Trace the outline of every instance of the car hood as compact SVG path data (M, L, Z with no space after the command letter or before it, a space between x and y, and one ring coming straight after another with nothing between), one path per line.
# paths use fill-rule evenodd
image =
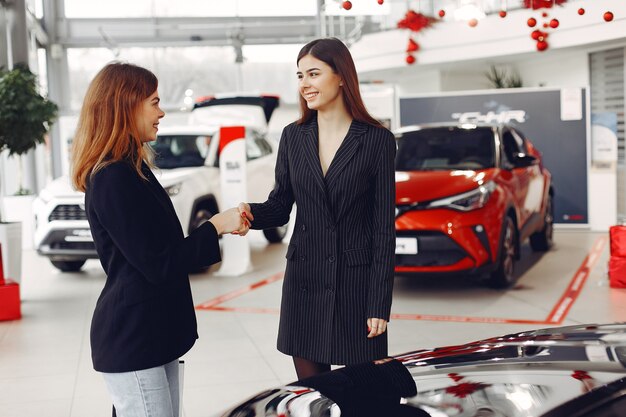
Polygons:
M396 200L397 204L403 204L427 202L473 190L479 186L491 180L496 174L496 169L488 169L477 171L472 170L436 171L397 171L395 176L396 186Z
M74 190L71 184L68 176L61 176L48 184L41 192L38 196L43 200L48 201L53 198L84 198L84 193ZM183 181L187 178L195 173L199 169L204 169L204 167L187 167L189 168L166 169L157 169L153 172L163 187L167 187Z
M280 411L286 408L292 413L283 413L294 417L317 417L338 415L333 409L350 410L344 414L364 416L377 415L393 416L424 415L419 413L408 413L407 408L426 410L433 416L472 416L483 415L517 417L571 415L558 407L570 407L572 400L603 389L612 390L616 386L623 390L626 385L626 323L599 325L582 325L535 330L482 340L462 345L415 351L366 364L352 365L261 393L221 415L225 417L246 416L265 416L265 410ZM386 400L385 410L367 408L376 406Z
M53 198L83 198L84 193L75 190L71 184L70 180L68 176L62 176L52 181L40 192L39 197L43 200L47 201Z

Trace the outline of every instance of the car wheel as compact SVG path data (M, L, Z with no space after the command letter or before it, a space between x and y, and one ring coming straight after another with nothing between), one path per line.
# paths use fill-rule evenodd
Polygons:
M52 265L58 269L63 272L76 272L80 270L84 264L85 264L86 260L71 261L60 261L51 261Z
M195 214L192 221L190 229L190 232L196 229L209 220L213 215L209 210L205 209L199 209Z
M549 196L544 219L544 227L539 231L530 236L530 245L533 251L542 252L548 251L553 246L553 225L554 217L552 196Z
M512 218L507 216L504 223L503 228L498 255L498 261L496 270L492 272L489 278L486 282L489 287L501 289L510 287L515 283L516 279L514 273L514 266L516 250L516 227Z
M267 229L263 229L263 234L270 243L279 243L283 240L287 233L288 229L288 224L275 228Z

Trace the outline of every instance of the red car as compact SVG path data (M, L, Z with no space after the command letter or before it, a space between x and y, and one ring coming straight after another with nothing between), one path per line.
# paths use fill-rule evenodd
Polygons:
M396 228L397 236L395 269L397 273L470 273L485 279L488 285L495 288L506 288L515 284L514 263L520 257L520 245L528 237L533 251L548 251L552 244L554 191L549 171L542 164L541 155L526 137L515 127L503 124L461 124L455 123L403 127L397 131L398 148L396 160Z

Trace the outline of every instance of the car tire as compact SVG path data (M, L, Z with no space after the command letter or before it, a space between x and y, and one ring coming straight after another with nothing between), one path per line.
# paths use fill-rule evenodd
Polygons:
M263 233L267 240L271 243L278 243L282 242L287 233L288 229L288 224L275 228L265 229L264 228Z
M498 255L498 260L496 268L491 274L486 283L490 288L503 289L508 288L515 284L516 280L514 272L514 266L516 254L516 238L517 232L515 224L513 220L510 216L506 216L503 226Z
M80 270L84 264L85 264L86 260L71 261L55 261L51 260L52 265L58 269L63 272L76 272Z
M552 196L549 196L544 217L544 227L539 231L530 236L529 241L532 250L538 252L546 252L553 246L553 225L554 217Z
M199 227L206 222L212 217L213 217L213 213L206 209L200 209L194 214L193 219L190 228L190 232L191 232Z

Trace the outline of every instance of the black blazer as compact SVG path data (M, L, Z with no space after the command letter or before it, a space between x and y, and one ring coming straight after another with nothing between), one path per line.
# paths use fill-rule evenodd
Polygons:
M197 324L187 271L217 262L220 258L217 232L209 221L185 238L170 198L146 165L142 170L148 181L141 178L128 162L116 162L106 167L91 177L86 190L85 201L87 216L99 258L107 276L105 285L97 302L91 325L91 346L94 369L101 372L124 372L145 369L162 365L178 358L189 350L197 338Z
M342 364L357 363L387 356L387 334L367 340L367 318L389 319L394 272L395 232L395 180L394 161L396 146L393 134L386 129L354 121L324 176L319 160L317 117L309 122L301 125L291 124L284 129L279 148L275 173L275 187L265 203L250 205L254 220L251 227L260 229L278 226L287 223L294 201L297 207L295 228L288 249L279 328L278 349L284 353L325 363Z

